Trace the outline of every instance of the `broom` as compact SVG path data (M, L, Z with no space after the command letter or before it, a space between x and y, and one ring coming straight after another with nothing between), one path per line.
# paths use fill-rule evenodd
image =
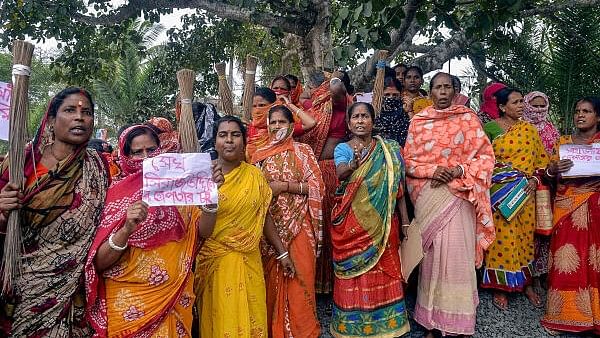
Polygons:
M9 152L8 156L9 162L9 182L22 188L24 177L26 130L27 132L26 122L28 118L28 93L30 77L30 70L34 46L24 41L16 40L13 43L13 86L11 100L9 123ZM2 266L2 295L14 294L14 283L21 272L21 256L22 246L20 226L20 214L18 210L14 210L9 213L5 239Z
M380 114L382 106L383 100L384 83L385 71L385 64L388 54L388 50L380 50L378 54L378 59L376 76L373 91L372 104L374 108L375 112L377 116Z
M233 106L232 95L231 90L227 82L226 77L225 71L226 67L226 62L222 62L215 65L215 69L218 75L219 82L219 86L218 90L223 110L226 115L233 115Z
M181 105L181 115L180 115L178 128L180 137L182 152L187 153L195 153L199 151L199 144L196 131L192 108L193 90L194 88L195 72L188 69L182 69L177 72L177 78L179 86L179 94Z
M248 55L246 62L246 67L244 79L244 88L242 109L243 111L243 115L247 122L251 121L252 117L252 105L255 87L255 77L258 59L252 55Z

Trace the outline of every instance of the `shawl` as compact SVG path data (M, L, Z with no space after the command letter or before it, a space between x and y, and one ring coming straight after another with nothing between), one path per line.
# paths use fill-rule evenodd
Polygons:
M84 332L86 326L75 301L82 289L83 260L92 242L95 230L100 220L100 212L110 180L107 162L94 149L86 149L87 142L77 147L73 153L58 163L56 167L44 174L38 170L44 149L52 144L53 136L48 125L49 118L47 109L33 140L25 149L25 181L33 182L24 188L23 208L21 210L21 230L24 250L21 254L23 272L15 280L17 295L12 335L20 337L24 336L65 335L77 327ZM9 171L9 161L7 157L0 168L0 190L8 183Z
M404 146L410 121L408 114L403 109L403 104L401 100L397 99L384 97L382 108L382 110L375 120L375 128L383 138L397 141L403 148Z
M283 100L278 100L274 103L264 107L256 107L252 109L252 120L249 125L248 129L247 144L246 149L247 157L250 161L253 155L256 150L265 146L269 143L268 122L268 115L270 109L278 105L282 105L284 104Z
M274 155L290 150L293 150L293 141L292 137L294 126L295 125L291 124L287 129L282 129L275 133L270 133L270 138L269 143L265 146L256 150L252 156L251 162L254 164Z
M152 125L158 129L161 132L158 134L161 148L166 154L171 152L176 153L180 151L179 133L174 129L170 121L165 118L161 117L154 117L147 122Z
M537 91L533 91L524 96L524 108L523 119L537 127L538 133L547 152L551 153L555 142L560 138L560 134L556 127L548 120L549 107L550 103L548 98L544 93ZM541 97L546 103L546 108L536 108L531 105L531 101L537 97Z
M334 274L341 279L352 279L369 271L376 265L386 249L393 221L397 197L402 194L403 166L399 145L394 141L387 141L376 135L377 141L360 165L347 180L343 182L336 192L337 202L332 211L332 233Z
M134 125L125 130L120 137L119 146L121 157L121 166L125 177L111 186L108 192L104 209L102 213L102 219L86 260L85 272L87 285L88 319L96 331L101 337L106 331L106 308L103 281L95 267L94 258L98 250L111 234L117 231L124 226L128 209L130 205L142 199L142 159L135 159L125 155L124 148L127 135L138 128L151 128L144 125ZM139 225L136 231L131 234L128 241L129 246L145 249L152 249L160 246L170 241L180 241L185 235L185 226L182 218L177 208L172 206L149 207L147 219ZM150 156L153 157L165 151L160 147Z
M483 260L483 251L489 247L495 238L495 233L490 202L489 191L494 163L494 155L490 142L486 136L474 111L464 106L454 105L444 110L437 110L431 106L413 117L409 130L405 147L407 174L407 184L413 203L417 200L424 185L430 183L434 173L438 166L452 167L460 165L464 168L464 175L451 181L448 185L450 192L456 196L469 202L473 205L476 212L477 255L475 265L480 266Z
M499 116L499 110L497 106L497 102L494 94L500 90L507 87L502 83L492 83L485 88L483 92L483 102L480 108L480 118L483 116L482 122L486 123L490 120L496 120Z
M315 127L300 137L299 141L307 144L311 146L316 157L320 158L323 149L327 140L327 137L329 133L330 125L333 112L333 105L329 81L326 79L314 92L312 95L312 106L307 113L313 116L317 123Z
M291 100L293 104L298 105L299 103L299 98L302 92L303 92L303 88L302 83L298 79L296 86L292 89L291 94Z

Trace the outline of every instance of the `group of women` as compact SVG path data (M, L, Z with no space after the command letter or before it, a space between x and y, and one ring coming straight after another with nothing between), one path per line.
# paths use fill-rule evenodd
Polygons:
M347 73L311 74L304 92L299 79L291 75L274 78L270 87L256 88L250 122L226 115L216 121L212 139L217 155L211 172L219 190L219 202L215 205L150 207L142 201L142 161L163 153L179 151L178 136L167 120L157 119L127 127L120 133L118 170L109 170L108 158L86 147L93 130L94 101L86 90L68 87L53 98L35 137L26 150L25 181L22 187L9 183L8 159L0 167L0 224L4 234L11 210L20 210L23 249L17 256L23 269L12 281L16 291L0 300L0 333L17 337L67 336L132 337L318 337L321 333L316 311L316 293L334 291L330 333L336 337L399 337L410 330L403 290L413 268L420 263L414 319L428 331L428 335L473 335L475 328L479 286L494 290L493 304L501 310L509 308L507 292L523 292L536 307L545 304L532 286L534 278L547 274L548 296L542 324L549 333L594 331L600 335L600 181L594 177L565 178L573 163L560 158L560 145L600 143L600 100L586 97L576 102L573 135L561 136L548 120L549 99L540 91L528 94L494 83L485 90L481 113L468 109L468 98L460 97L456 77L441 72L430 80L429 93L422 91L423 75L419 68L400 65L385 78L382 110L377 113L370 103L354 102ZM555 193L551 236L536 236L536 190L545 185ZM519 187L529 198L509 214L500 206ZM478 282L476 269L483 268L483 278Z

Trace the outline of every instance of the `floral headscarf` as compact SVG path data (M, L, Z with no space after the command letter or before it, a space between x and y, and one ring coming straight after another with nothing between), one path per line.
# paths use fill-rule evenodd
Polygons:
M528 122L534 125L537 129L541 139L547 152L551 153L555 142L560 138L560 134L556 127L548 120L549 107L550 103L548 97L544 93L537 91L533 91L524 96L524 108L523 119ZM546 105L544 108L536 108L531 105L531 101L537 97L541 97L545 101Z

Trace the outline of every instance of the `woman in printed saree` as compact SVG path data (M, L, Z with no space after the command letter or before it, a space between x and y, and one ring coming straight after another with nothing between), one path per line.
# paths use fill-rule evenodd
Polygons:
M272 193L268 183L260 169L245 162L245 149L246 131L241 121L234 116L224 116L215 123L215 146L224 175L224 183L219 189L218 211L215 207L206 223L200 225L205 229L201 235L206 239L196 258L196 275L195 290L197 297L197 307L200 320L200 337L268 337L268 330L265 283L259 246L263 234L267 241L275 250L276 258L283 272L283 278L294 278L295 272L289 251L287 251L279 237L272 218L268 214Z
M332 212L333 224L331 234L333 251L334 281L333 308L330 332L335 337L355 337L359 336L390 337L399 337L410 330L404 300L399 252L399 215L404 225L408 223L403 193L404 171L400 147L397 142L372 135L375 115L373 107L367 103L360 102L352 105L348 111L348 125L353 137L348 142L338 144L335 150L336 171L342 183L336 194L336 204Z
M481 267L484 252L494 239L495 234L488 191L494 164L494 154L490 143L485 135L474 111L462 105L451 105L454 89L450 75L445 73L438 73L431 79L430 90L434 105L415 115L412 120L404 152L406 161L408 189L415 207L415 218L410 226L420 229L423 257L419 274L417 301L414 316L415 320L429 331L427 337L434 337L433 330L441 331L442 335L473 335L475 330L476 310L479 302L477 290L476 268ZM403 271L408 277L409 271Z
M573 164L570 160L559 160L559 146L567 144L589 145L593 143L600 144L600 100L596 98L584 98L576 102L574 120L576 131L573 135L562 136L555 146L551 160L546 170L546 176L557 184L557 191L554 206L554 226L551 242L549 277L549 287L545 314L541 324L553 335L560 333L553 330L575 332L593 331L595 335L600 335L600 177L596 176L589 177L569 178L559 176L571 168Z
M34 139L26 148L25 161L25 186L23 190L7 182L9 177L8 159L2 164L0 177L0 227L5 234L7 212L14 209L21 209L21 231L23 250L17 257L22 260L22 270L13 282L16 294L12 297L0 299L0 337L86 337L91 335L91 329L85 320L85 303L83 276L85 258L100 220L100 212L108 189L109 177L107 164L96 150L85 148L93 131L94 104L89 93L81 88L67 88L56 95L51 101Z
M322 199L324 187L316 158L308 145L292 141L294 120L292 112L284 106L280 105L270 109L268 121L271 140L268 146L257 150L252 159L253 163L260 167L272 190L273 196L269 211L282 242L295 264L296 274L294 278L285 278L275 250L272 246L268 245L263 248L263 261L267 291L267 308L270 337L318 337L320 333L320 325L316 316L315 282L316 260L320 247L322 224Z
M295 114L294 136L299 136L303 134L314 127L316 122L313 117L289 102L289 90L285 93L280 87L289 86L289 81L282 76L278 81L274 81L274 85L279 94L269 88L263 87L256 88L253 99L252 120L249 124L248 130L247 153L249 162L256 149L266 146L269 142L269 137L267 125L268 110L276 105L287 105Z
M401 99L402 91L402 85L396 78L390 77L386 77L384 80L384 86L382 110L375 120L375 127L383 138L397 141L403 148L405 144L407 134L410 121L408 114L403 109L403 104Z
M492 180L491 201L494 211L494 222L496 229L496 240L490 247L486 256L482 287L494 289L493 304L501 310L508 310L508 300L506 292L524 292L533 305L539 307L543 305L540 298L531 285L534 254L534 232L536 219L534 194L539 180L534 175L538 169L545 168L548 162L548 156L535 127L521 119L524 107L522 94L517 90L509 88L503 88L495 94L500 112L500 118L485 125L484 129L491 138L497 163ZM512 201L522 201L516 204Z
M535 126L546 151L551 154L554 145L560 136L560 133L548 118L549 110L549 99L544 93L537 91L533 91L524 96L524 105L523 120L527 121ZM548 273L548 264L550 237L536 234L534 239L535 243L534 276L540 277ZM540 279L536 277L536 282L540 284Z
M153 128L147 125L133 125L120 135L119 146L124 177L109 188L107 199L102 215L102 221L88 255L86 266L87 295L89 320L99 337L176 337L191 336L192 312L194 301L192 263L198 248L198 228L202 219L198 208L190 206L162 206L150 207L142 201L142 163L145 158L152 157L165 152ZM216 166L213 171L213 180L219 183L223 180L220 171Z
M309 86L317 88L312 92L311 99L304 102L304 107L309 109L308 113L316 119L318 125L299 138L300 142L309 144L318 160L325 187L325 192L323 198L323 231L322 250L317 262L316 293L331 293L333 286L333 272L331 256L331 242L330 238L331 222L331 211L333 207L335 191L338 185L334 160L334 148L347 136L347 125L345 121L346 110L352 101L352 97L348 95L344 82L340 78L344 77L342 73L335 72L330 79L325 79L322 73L311 75L312 80Z
M431 104L431 100L427 97L427 93L420 89L423 84L423 72L421 68L417 66L409 66L404 73L404 77L403 84L404 90L402 93L403 108L410 118L412 118L414 114L420 111Z
M292 95L294 95L293 87L287 77L281 76L277 76L272 81L270 89L275 92L278 100L294 114L294 123L293 136L298 137L302 135L307 131L311 129L317 124L313 117L297 106L297 103L293 103Z

